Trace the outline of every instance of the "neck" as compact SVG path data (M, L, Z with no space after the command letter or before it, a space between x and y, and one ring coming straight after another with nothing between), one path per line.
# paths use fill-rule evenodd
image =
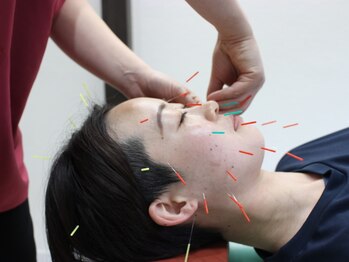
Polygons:
M324 183L320 176L301 173L277 172L262 171L252 187L236 196L238 200L243 206L252 222L248 223L237 206L233 207L226 202L220 211L218 226L223 236L227 240L232 241L256 247L271 252L275 252L288 242L298 231L304 223L320 197L324 189Z

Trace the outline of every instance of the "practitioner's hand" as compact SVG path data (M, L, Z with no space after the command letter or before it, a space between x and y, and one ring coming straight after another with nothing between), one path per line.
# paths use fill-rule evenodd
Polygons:
M219 103L221 113L241 110L245 111L248 107L256 94L262 86L265 80L263 67L257 44L253 36L246 38L237 40L226 38L220 35L219 34L213 55L211 77L207 93L207 100L214 100Z
M148 75L146 83L142 88L143 96L152 97L163 99L167 101L185 104L201 103L200 98L182 84L172 79L166 75L156 70L152 70Z

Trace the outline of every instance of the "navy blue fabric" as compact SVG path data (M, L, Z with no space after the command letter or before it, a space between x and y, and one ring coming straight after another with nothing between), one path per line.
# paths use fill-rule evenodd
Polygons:
M277 166L276 171L314 173L323 176L327 181L324 191L318 202L301 228L291 240L280 249L277 253L273 254L255 249L265 261L305 261L303 262L315 261L319 262L324 261L349 262L349 184L348 180L349 172L349 127L337 132L330 134L300 146L290 151L292 153L303 158L305 161L300 161L286 155L282 158Z

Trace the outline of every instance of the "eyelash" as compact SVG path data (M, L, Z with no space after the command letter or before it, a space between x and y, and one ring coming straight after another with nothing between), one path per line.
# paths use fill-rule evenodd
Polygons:
M182 112L181 118L179 123L179 127L180 127L184 120L185 116L187 113L188 112L184 112L183 114Z
M181 114L181 118L179 123L179 127L180 127L184 120L185 116L187 113L188 112L184 112ZM187 107L185 104L182 109L188 108Z

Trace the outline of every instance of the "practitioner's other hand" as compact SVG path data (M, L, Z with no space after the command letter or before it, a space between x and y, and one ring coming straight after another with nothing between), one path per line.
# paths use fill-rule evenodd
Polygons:
M241 110L244 111L248 108L252 100L264 83L265 79L263 67L257 44L253 36L240 39L235 39L228 37L224 37L220 33L214 50L210 83L207 92L207 100L214 100L219 103L221 113Z
M142 88L143 97L144 96L158 98L163 99L166 101L185 104L192 104L201 103L200 98L182 84L172 79L166 75L160 72L155 70L151 70L151 71L148 75L146 83Z
M148 69L141 83L138 83L136 87L126 90L127 92L126 96L129 98L144 96L149 97L159 98L170 102L186 104L194 104L201 103L200 98L182 84L178 82L166 75L160 72L153 69Z

